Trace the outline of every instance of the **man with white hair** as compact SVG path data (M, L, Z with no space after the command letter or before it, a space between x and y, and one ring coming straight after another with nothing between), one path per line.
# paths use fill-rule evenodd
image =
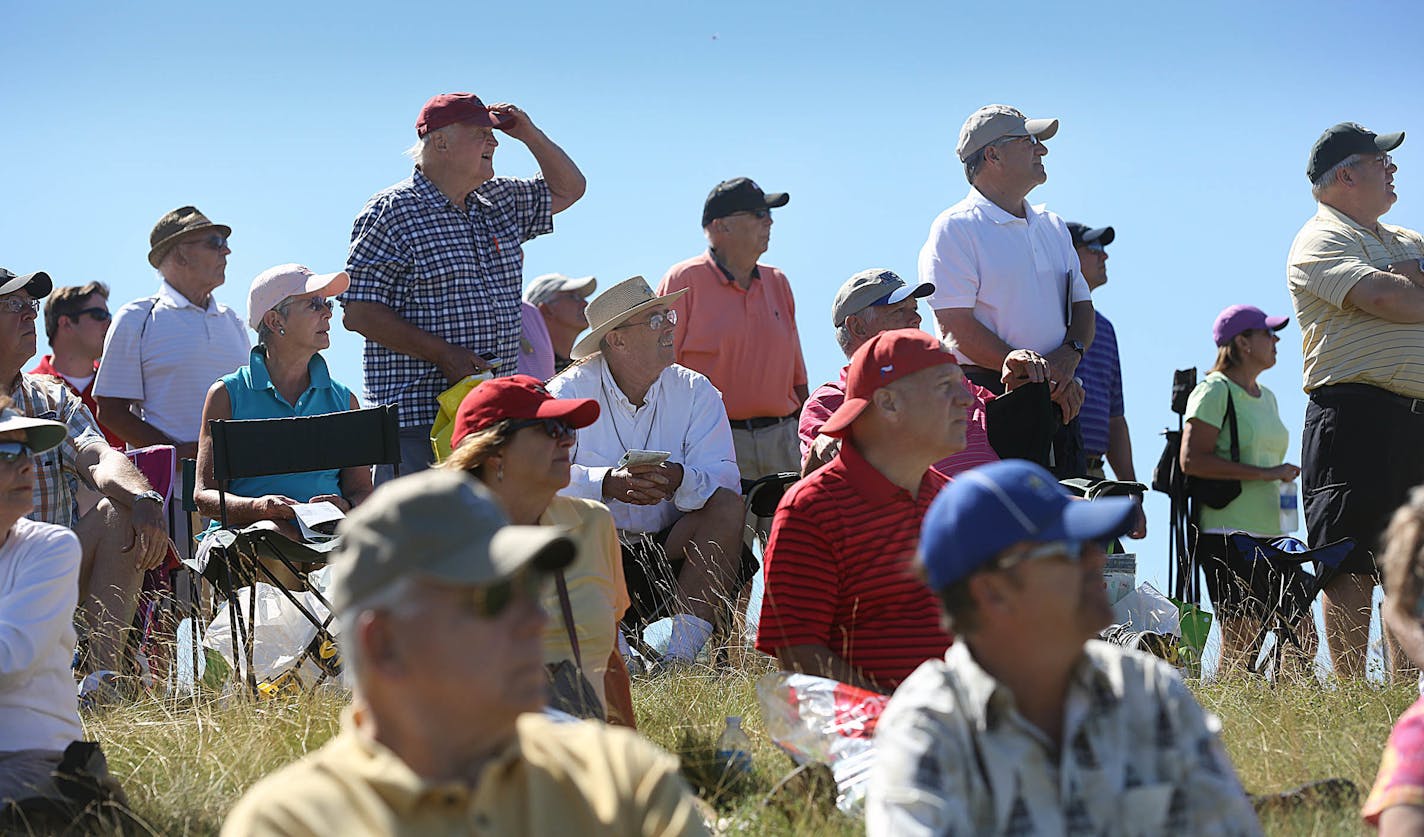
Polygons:
M541 714L548 690L541 645L547 616L540 607L540 590L574 558L575 545L555 527L511 526L486 491L461 472L429 471L390 482L341 524L342 543L331 563L330 595L353 697L339 734L322 748L262 780L242 798L223 824L223 835L402 834L617 835L701 835L707 832L674 758L629 731L591 721L562 724Z
M577 338L588 326L586 313L587 301L597 288L597 279L593 276L574 278L555 273L542 275L534 280L524 292L524 301L536 307L542 318L553 350L555 374L562 372L570 365L572 348Z
M1375 556L1391 511L1403 504L1411 487L1424 481L1424 328L1424 235L1379 221L1396 200L1392 177L1397 170L1389 153L1403 143L1403 132L1378 135L1355 123L1340 123L1327 130L1313 146L1306 172L1319 206L1294 239L1287 261L1287 283L1303 338L1304 387L1309 395L1302 442L1302 493L1309 542L1317 547L1346 537L1355 539L1356 548L1328 578L1323 593L1325 632L1335 673L1344 677L1364 677L1373 589L1380 575Z
M354 222L347 265L352 285L341 297L344 326L366 338L363 367L368 402L399 405L403 474L425 469L433 458L429 432L438 412L436 397L455 382L492 368L495 375L515 375L520 353L523 242L553 231L552 216L572 206L584 193L585 179L575 164L522 110L506 102L487 106L473 93L435 95L424 105L416 122L415 168L410 177L372 196ZM541 173L530 179L495 177L492 157L499 144L496 129L524 143L539 165ZM377 471L378 481L390 478L389 467Z
M158 293L126 304L116 312L104 345L103 358L92 389L103 425L135 448L163 444L175 446L179 458L195 458L205 392L212 382L244 365L251 347L246 329L236 313L216 300L212 293L224 283L231 227L213 222L191 205L166 213L152 229L148 261L161 275Z
M1091 299L1064 221L1058 215L1027 203L1027 194L1048 179L1042 159L1048 152L1044 142L1057 134L1058 119L1032 119L1006 105L988 105L971 114L961 129L956 150L971 187L968 196L936 217L919 256L919 281L933 283L936 291L929 298L941 336L951 345L969 380L998 394L1004 391L1000 370L1010 353L1021 349L1047 360L1052 398L1061 411L1075 377L1075 370L1094 335L1095 320ZM1077 418L1065 421L1053 440L1054 471L1060 478L1082 476L1086 468Z

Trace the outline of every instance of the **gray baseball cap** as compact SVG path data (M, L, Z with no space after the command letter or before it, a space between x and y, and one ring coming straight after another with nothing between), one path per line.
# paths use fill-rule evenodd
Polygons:
M596 277L592 276L573 278L556 273L552 273L539 276L533 280L523 294L524 301L536 306L546 301L557 293L568 291L577 292L586 298L594 292L597 286Z
M1055 135L1059 125L1058 119L1030 119L1017 109L1004 105L995 104L982 107L971 115L962 126L958 141L957 154L961 162L965 161L975 152L994 141L1005 137L1024 136L1033 136L1041 140L1047 140Z
M875 268L856 273L841 286L834 300L832 310L833 325L838 328L844 324L846 318L874 305L894 304L910 297L923 298L932 294L935 289L933 283L923 282L913 286L907 285L895 272L882 268Z
M329 596L337 613L407 576L454 585L482 585L504 580L527 567L550 573L568 566L575 557L576 545L557 527L508 525L507 518L485 489L464 473L430 469L386 484L345 519L338 530L343 542L332 557Z

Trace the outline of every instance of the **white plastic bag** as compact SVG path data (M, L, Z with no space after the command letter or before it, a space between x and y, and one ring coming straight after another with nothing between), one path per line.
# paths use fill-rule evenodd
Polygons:
M1149 583L1144 582L1112 606L1115 622L1138 632L1147 631L1181 638L1180 612L1174 603Z
M256 586L256 620L249 611L251 588L237 590L237 600L245 622L253 636L253 669L257 682L271 681L283 672L293 667L317 634L317 629L279 589L260 581ZM238 634L238 659L232 659L233 633L228 604L224 601L204 634L203 645L216 651L246 679L245 661L242 646L242 634ZM310 591L292 592L308 611L319 619L325 619L328 611Z

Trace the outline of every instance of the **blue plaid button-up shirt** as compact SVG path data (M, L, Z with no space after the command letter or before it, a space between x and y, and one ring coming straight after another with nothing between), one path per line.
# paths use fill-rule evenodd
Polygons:
M463 211L453 205L418 168L411 177L372 196L354 223L347 265L352 284L339 300L382 303L419 329L479 353L494 352L502 361L496 374L511 375L516 371L521 330L522 243L553 230L550 192L542 176L531 179L493 178L467 197ZM429 427L437 414L436 398L449 384L436 366L367 339L362 357L366 396L370 403L399 405L401 427Z

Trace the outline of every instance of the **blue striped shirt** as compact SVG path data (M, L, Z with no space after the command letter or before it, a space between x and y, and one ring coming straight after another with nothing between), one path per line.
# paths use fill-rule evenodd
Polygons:
M1124 415L1124 409L1120 362L1114 327L1106 317L1095 311L1096 319L1095 337L1077 368L1077 375L1082 379L1085 390L1085 398L1079 417L1085 453L1090 456L1103 456L1108 451L1110 418Z

